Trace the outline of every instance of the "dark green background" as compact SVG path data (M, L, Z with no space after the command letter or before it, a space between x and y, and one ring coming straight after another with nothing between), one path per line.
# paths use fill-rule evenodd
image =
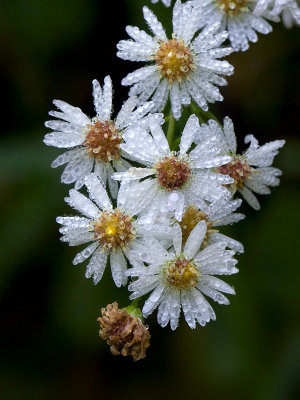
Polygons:
M242 150L244 136L252 132L262 143L284 137L288 142L274 163L284 171L281 187L273 189L272 195L259 198L263 209L257 213L244 206L248 218L227 232L245 244L246 254L239 257L240 274L225 279L236 287L237 294L229 307L215 306L217 321L191 331L183 320L176 332L158 327L154 316L148 320L153 340L146 359L134 364L130 359L113 357L98 336L97 318L101 307L117 299L123 307L127 304L127 293L114 287L108 270L97 287L84 277L85 266L72 267L72 260L77 250L60 242L55 217L70 212L63 200L70 188L59 183L62 169L52 170L49 165L61 150L44 146L42 140L46 130L43 126L53 98L63 99L93 115L91 85L92 78L103 79L106 74L111 74L115 88L115 110L119 109L126 97L127 89L120 86L120 80L138 65L116 58L115 44L126 36L124 28L126 24L143 26L141 6L151 0L0 0L0 39L1 137L0 153L1 221L0 316L1 320L0 361L0 394L2 399L94 399L171 398L296 400L300 398L299 373L300 346L299 309L299 160L300 152L299 129L299 29L286 30L281 24L274 25L274 33L263 37L245 53L233 54L229 59L236 69L235 75L229 78L229 85L221 90L226 100L212 108L219 118L229 115L234 121ZM170 20L170 10L160 5L152 6L166 24Z

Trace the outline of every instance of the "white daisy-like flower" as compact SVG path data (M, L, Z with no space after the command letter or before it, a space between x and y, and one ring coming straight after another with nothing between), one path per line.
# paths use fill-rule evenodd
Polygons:
M223 226L232 224L245 218L245 215L240 213L234 213L242 203L242 199L221 199L221 200L207 206L203 207L202 211L200 210L192 203L187 207L182 219L179 223L182 233L183 244L185 244L192 230L200 221L204 221L206 223L207 229L202 242L202 248L204 248L211 244L219 242L225 242L229 248L239 253L243 253L244 249L243 244L219 232L219 228Z
M260 194L270 194L270 190L267 186L277 186L280 182L278 178L282 173L280 170L271 166L275 157L278 153L278 149L285 145L285 140L277 140L267 143L260 147L253 135L247 135L245 138L245 143L250 143L249 147L243 154L237 154L237 147L236 138L232 121L228 116L224 120L223 128L215 121L211 120L206 124L202 124L199 131L199 135L196 138L195 143L203 140L203 137L209 137L213 135L219 138L218 140L223 155L231 155L232 159L229 163L218 167L218 171L223 174L231 176L235 181L230 187L233 194L237 191L241 193L245 200L256 210L260 209L259 203L253 192Z
M196 133L199 129L199 121L195 115L191 115L187 122L182 134L178 152L171 151L163 130L157 120L151 115L148 120L151 133L142 129L130 128L123 136L125 143L121 144L122 149L148 168L138 168L132 167L126 172L115 173L112 178L122 181L123 189L128 192L128 197L134 198L137 203L144 203L145 213L151 221L161 213L173 212L176 219L180 221L189 201L193 202L200 210L207 204L212 203L231 196L230 192L224 185L234 183L232 178L211 170L214 167L219 167L231 161L231 155L219 155L219 146L217 137L213 135L200 142L194 149L190 149Z
M55 159L51 166L55 168L62 165L67 164L61 178L62 183L70 184L75 182L75 188L79 189L84 183L84 177L94 171L100 177L106 186L107 180L111 195L116 198L119 185L109 177L116 171L126 171L131 165L122 157L126 156L120 148L122 141L122 135L130 125L145 122L143 118L151 109L153 105L148 102L134 110L137 105L137 97L131 97L125 102L115 120L111 120L112 108L112 96L113 92L111 79L108 75L104 80L103 91L97 79L93 81L93 94L96 117L91 119L78 108L59 100L52 101L61 112L51 110L50 115L59 119L45 122L45 126L55 131L45 135L44 141L46 145L71 149Z
M61 241L68 242L71 247L91 242L84 250L77 254L73 261L74 266L91 257L86 270L86 278L93 276L95 285L101 280L109 257L112 274L115 284L119 287L126 284L127 278L125 272L127 268L127 260L133 265L139 264L141 255L151 251L149 237L153 235L160 239L170 236L172 229L167 226L161 225L151 226L136 215L141 211L141 205L128 201L124 192L120 189L117 200L117 208L113 208L105 189L95 174L91 174L84 179L88 190L90 199L74 189L70 190L69 195L65 200L69 205L80 212L84 216L58 217L57 222L63 226L59 229L62 234Z
M282 20L284 24L287 28L291 28L294 23L300 26L300 8L295 0L258 0L254 10L254 14L259 16L263 14L268 10L270 11L270 15L277 16L281 16Z
M161 0L163 4L167 7L169 7L171 5L171 1L173 0ZM151 0L153 4L158 3L159 0Z
M194 38L199 25L199 20L201 13L201 9L190 2L183 4L177 0L173 10L173 34L171 40L167 37L164 28L152 11L145 7L143 9L145 19L153 33L153 37L136 27L127 26L126 30L133 40L122 40L117 45L119 57L126 60L151 62L151 65L143 67L129 74L122 80L122 84L131 86L130 95L137 95L141 105L151 97L157 111L163 110L169 96L174 117L179 120L182 110L182 105L189 105L192 99L204 110L208 110L207 102L223 101L223 98L215 85L226 85L226 80L220 75L232 75L233 67L226 61L220 61L219 59L231 53L232 49L228 47L220 47L227 37L227 32L215 33L219 30L220 24L216 23L206 28Z
M228 36L234 51L246 51L249 47L249 42L257 42L258 38L256 32L267 34L272 31L272 26L267 22L265 18L278 21L278 18L265 13L262 16L254 15L253 10L257 1L251 0L194 0L195 3L202 7L203 15L200 23L200 27L206 26L210 26L218 22L221 24L221 30L226 29L228 32Z
M127 274L136 279L129 285L129 290L133 292L130 297L132 299L140 297L150 292L152 292L142 308L143 315L147 317L158 307L157 321L163 328L170 322L171 329L175 330L178 325L181 307L188 325L192 328L196 328L196 322L203 326L211 320L215 320L215 313L203 294L211 298L220 304L229 304L228 299L220 292L235 294L234 288L212 275L229 275L239 272L235 266L237 262L233 257L235 252L231 250L225 250L226 242L219 242L211 245L201 251L200 248L206 232L206 223L202 220L195 227L189 236L183 249L180 228L174 238L175 253L165 250L157 241L152 240L154 250L152 259L148 266L138 266L128 270Z

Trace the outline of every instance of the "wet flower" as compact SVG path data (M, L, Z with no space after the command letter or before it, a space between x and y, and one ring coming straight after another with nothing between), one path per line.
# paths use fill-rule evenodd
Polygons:
M232 249L239 253L243 253L244 249L243 244L219 232L220 227L235 223L245 218L243 214L233 212L240 206L242 202L240 199L230 200L232 199L222 199L207 206L201 211L196 206L191 203L187 208L179 224L182 232L183 245L185 244L192 230L200 221L204 221L206 223L207 229L201 245L204 248L216 242L225 242L228 248Z
M230 188L233 194L237 191L241 193L245 200L255 209L260 209L259 202L253 193L264 194L270 194L270 190L267 186L275 186L279 185L279 181L278 176L282 175L280 170L271 166L275 157L278 153L278 149L285 144L285 140L277 140L267 143L260 147L253 135L247 135L245 138L245 143L250 143L249 148L241 154L237 154L237 147L233 124L230 118L226 117L224 120L223 128L216 122L211 120L206 124L202 124L200 128L199 133L195 141L196 143L204 137L209 137L216 134L223 155L232 155L232 160L228 163L218 167L218 172L231 176L234 181Z
M146 357L146 351L150 345L150 334L148 330L138 317L129 313L126 309L118 309L118 303L114 302L101 309L102 316L98 318L100 325L100 329L99 334L102 339L106 340L108 345L110 345L110 350L113 355L132 356L135 362Z
M253 12L255 5L255 1L251 0L194 0L194 2L202 8L203 14L200 22L199 27L207 26L208 27L216 23L220 23L223 29L228 30L228 36L234 51L246 51L249 47L249 42L256 42L258 39L256 32L267 34L272 31L271 25L266 21L266 17L273 20L278 20L278 18L267 14L260 16L255 15Z
M95 174L91 174L84 179L89 192L90 200L74 189L70 190L69 197L64 200L78 211L82 213L84 217L75 216L71 217L58 217L57 222L63 226L59 229L63 236L61 240L69 243L70 247L92 242L84 250L77 254L73 261L74 266L91 257L86 270L86 278L93 276L96 285L101 279L109 258L113 278L116 286L126 285L127 279L126 272L128 259L133 266L140 262L140 255L150 251L148 238L152 235L163 239L170 234L171 230L168 226L160 225L152 226L141 218L135 216L144 208L127 198L126 193L120 189L117 200L117 207L113 208L105 189Z
M124 143L120 147L142 164L148 168L131 168L126 172L116 173L111 177L122 181L122 190L126 191L139 204L143 203L145 208L144 212L151 222L161 213L172 212L179 222L190 200L201 209L208 204L231 196L230 192L223 185L234 182L231 177L211 171L211 167L219 167L231 161L231 155L219 156L219 147L216 137L212 135L199 143L194 149L190 149L196 133L199 129L199 123L196 116L192 115L188 120L182 134L178 153L170 150L167 140L161 127L154 117L149 116L149 125L151 133L141 129L129 129L123 137Z
M45 122L45 126L55 131L45 135L44 141L47 145L71 149L55 159L51 166L55 168L67 164L61 178L62 182L68 184L75 183L75 188L79 189L84 183L84 178L93 171L99 176L104 184L108 183L110 192L113 197L117 196L118 184L109 177L116 171L126 171L131 165L122 157L126 156L119 146L123 142L122 135L130 125L144 123L144 117L151 110L152 104L146 103L134 111L137 105L137 97L131 97L123 105L115 120L111 120L112 108L112 95L113 91L111 79L108 75L104 80L103 90L97 80L93 80L93 93L96 116L92 120L78 108L59 100L53 102L60 111L50 111L50 115L59 119Z
M135 27L127 26L126 30L133 40L122 40L117 45L119 57L126 60L151 62L151 65L140 68L123 79L122 84L128 86L133 85L129 93L138 96L139 105L151 98L157 111L162 111L170 95L172 110L175 119L179 119L182 111L182 105L189 105L192 99L204 110L208 110L207 102L223 101L223 97L216 86L226 85L226 81L221 75L232 75L233 67L226 61L220 61L219 59L231 53L232 49L228 47L220 47L228 36L226 32L217 33L220 27L219 23L213 24L199 34L195 36L198 29L201 9L190 2L182 4L177 0L173 10L173 36L169 39L166 35L164 28L155 15L147 7L143 8L145 19L153 33L153 37Z
M178 226L173 237L175 253L168 251L153 239L152 243L155 250L151 262L146 266L137 266L128 270L127 274L135 278L129 286L129 290L133 292L131 296L132 299L140 297L152 291L142 310L144 316L148 316L158 307L157 321L163 328L170 322L171 329L175 330L178 326L180 313L182 308L186 321L191 328L196 328L196 322L203 326L211 320L215 320L216 316L212 308L205 298L204 294L220 304L229 304L228 299L220 292L235 294L234 289L226 283L212 275L229 275L239 272L235 267L237 262L232 256L236 253L231 250L225 250L226 242L219 242L208 246L204 250L200 250L207 228L205 221L200 221L191 232L183 248L181 231Z

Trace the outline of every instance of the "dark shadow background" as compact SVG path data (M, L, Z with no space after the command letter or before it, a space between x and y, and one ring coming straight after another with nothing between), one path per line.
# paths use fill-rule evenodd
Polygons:
M244 243L247 252L239 260L240 274L226 279L236 287L237 294L229 307L214 306L218 319L204 328L190 330L183 320L175 333L157 326L155 315L149 320L153 342L146 360L135 363L128 359L111 355L107 347L98 337L97 319L100 307L117 299L122 307L127 304L127 290L117 291L107 270L100 285L93 286L92 281L84 278L85 266L73 267L71 262L77 250L60 243L55 217L70 212L63 200L70 188L59 183L61 170L51 170L50 163L61 151L41 143L46 130L43 126L53 98L64 99L93 116L91 82L94 77L102 82L105 75L111 74L115 88L115 109L119 110L128 90L120 86L120 79L137 67L134 63L122 61L115 56L115 44L126 36L124 28L127 24L143 26L141 6L151 0L0 0L0 77L1 97L0 196L1 224L0 313L1 317L0 350L0 394L2 399L98 399L106 397L113 399L194 398L216 399L295 400L300 398L299 259L299 160L300 152L299 129L299 29L286 30L281 24L274 25L274 33L263 37L246 52L232 55L229 61L236 67L236 72L222 92L226 101L212 108L221 119L228 114L234 121L241 145L245 134L254 133L261 143L283 137L288 142L274 163L284 171L281 187L273 189L272 195L259 198L263 209L258 213L245 206L246 220L226 231ZM161 5L152 5L164 23L170 20L170 12Z

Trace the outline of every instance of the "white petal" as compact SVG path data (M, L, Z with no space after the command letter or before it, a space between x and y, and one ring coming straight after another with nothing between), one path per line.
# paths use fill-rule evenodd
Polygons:
M117 287L121 287L122 285L126 285L127 279L127 275L126 277L125 272L127 268L127 263L125 258L121 250L119 249L115 249L117 250L113 250L110 254L110 262L113 279Z
M186 242L184 249L184 254L190 259L192 259L200 248L201 245L207 229L207 226L205 221L200 221L194 228L190 234Z
M69 198L65 198L65 200L70 206L74 208L80 212L84 215L90 218L95 219L99 213L99 210L95 204L93 203L86 197L77 191L73 189L69 191Z
M99 245L99 243L97 241L93 243L86 248L84 250L77 254L73 261L73 265L76 265L83 262L85 260L91 256L97 248Z
M112 205L110 201L107 193L105 189L100 181L97 177L97 175L93 173L93 174L88 175L85 179L85 184L87 187L89 194L90 199L94 201L102 210L108 210L112 209Z

